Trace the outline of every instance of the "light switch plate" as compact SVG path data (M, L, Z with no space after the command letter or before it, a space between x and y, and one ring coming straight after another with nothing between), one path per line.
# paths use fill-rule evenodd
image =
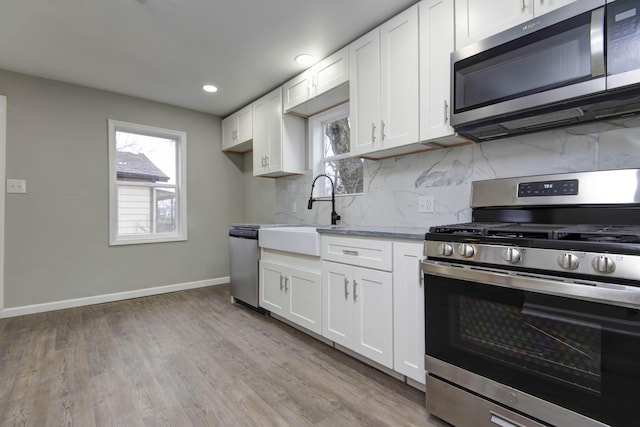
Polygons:
M7 193L23 194L26 193L26 180L22 179L7 179L6 190Z

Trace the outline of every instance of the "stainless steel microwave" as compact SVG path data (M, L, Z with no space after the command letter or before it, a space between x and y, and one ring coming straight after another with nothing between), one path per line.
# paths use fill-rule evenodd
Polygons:
M451 123L458 133L479 141L633 113L640 111L640 0L580 0L474 44L459 49L451 54Z

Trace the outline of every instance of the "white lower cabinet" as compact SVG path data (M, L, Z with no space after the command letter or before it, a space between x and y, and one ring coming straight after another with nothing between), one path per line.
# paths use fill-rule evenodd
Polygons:
M300 263L302 258L292 256L289 262L285 257L272 261L260 260L260 306L298 325L318 334L322 332L321 311L321 271L308 270L290 267L290 265L296 265Z
M422 384L426 382L426 372L424 368L425 344L425 313L424 280L420 267L420 263L423 258L423 244L418 242L393 242L393 290L394 312L393 320L394 352L394 370Z
M323 259L334 259L339 258L334 249L339 247L345 255L343 259L350 264L323 260L322 264L323 314L323 322L322 335L327 338L368 358L393 370L393 290L392 273L358 265L361 257L364 265L369 264L374 254L391 254L391 242L376 240L328 236L323 238Z

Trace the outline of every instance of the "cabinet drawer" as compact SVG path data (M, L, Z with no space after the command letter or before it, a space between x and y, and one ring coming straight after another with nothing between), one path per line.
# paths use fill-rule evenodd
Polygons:
M381 270L388 271L392 271L392 241L365 238L343 237L328 235L322 235L322 258L326 260Z

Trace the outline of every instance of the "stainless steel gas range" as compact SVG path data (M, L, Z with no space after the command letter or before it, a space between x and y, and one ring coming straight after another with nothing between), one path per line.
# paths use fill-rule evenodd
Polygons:
M640 426L640 244L640 168L477 181L472 184L472 223L432 227L427 234L422 268L425 278L427 408L430 413L457 426Z

